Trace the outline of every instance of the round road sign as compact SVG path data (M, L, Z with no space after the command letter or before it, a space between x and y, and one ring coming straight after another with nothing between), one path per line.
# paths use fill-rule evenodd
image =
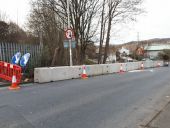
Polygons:
M71 39L73 36L73 31L71 29L67 29L65 33L65 35L67 39Z

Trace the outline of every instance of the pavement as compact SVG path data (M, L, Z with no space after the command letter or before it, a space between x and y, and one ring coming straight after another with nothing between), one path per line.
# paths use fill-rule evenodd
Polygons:
M92 77L86 80L77 79L41 84L29 84L23 86L23 84L21 89L17 91L10 91L6 88L0 88L0 128L140 128L157 128L158 124L162 124L160 115L164 121L165 115L161 116L165 112L169 105L170 99L170 83L169 79L170 73L170 68L156 68L143 71L139 71L120 74L114 74ZM166 128L170 128L168 124ZM155 122L159 121L159 123Z
M170 128L170 103L168 103L163 109L158 112L155 116L145 127L146 128Z
M149 120L146 121L148 122L144 121L146 122L142 124L144 125L140 125L141 128L170 128L170 98L169 100L170 96L168 95L164 97L168 98L167 99L164 103L164 104L157 112L153 114ZM130 71L133 72L139 72L139 70L135 70L137 71Z
M1 79L0 84L0 88L3 87L9 86L11 83L10 82L2 81Z

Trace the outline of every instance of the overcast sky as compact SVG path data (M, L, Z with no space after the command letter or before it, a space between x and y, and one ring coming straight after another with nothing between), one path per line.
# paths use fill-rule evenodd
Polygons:
M170 1L168 0L145 0L145 2L143 4L144 9L145 7L146 13L138 17L137 22L124 27L124 28L128 27L127 28L126 30L122 32L121 37L117 36L117 40L120 40L117 42L125 42L135 40L137 40L137 33L139 33L139 40L142 40L154 38L170 38Z
M29 5L30 0L0 0L0 12L2 13L6 13L6 14L8 18L8 20L10 20L14 22L17 22L17 16L18 18L18 22L19 26L24 27L24 25L27 19L27 15L29 14L30 8L30 3ZM18 13L18 17L17 15Z
M142 40L156 38L170 38L170 0L145 0L144 4L143 2L143 7L145 8L147 13L142 15L137 18L137 22L126 25L123 26L118 32L114 38L111 38L111 42L116 44L119 43L123 43L131 41L136 41L137 39L138 32L139 34L139 40ZM30 6L29 1L31 0L0 0L0 11L8 16L8 20L13 20L11 21L17 22L17 16L18 18L18 24L22 27L24 27L30 10Z

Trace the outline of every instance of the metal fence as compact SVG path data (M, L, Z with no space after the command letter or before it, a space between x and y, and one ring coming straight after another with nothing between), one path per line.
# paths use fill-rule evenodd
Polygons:
M21 52L22 55L26 54L24 53L29 53L31 54L30 59L28 63L28 67L39 67L41 64L41 59L42 47L40 45L28 44L12 43L4 42L0 42L0 60L3 61L11 63L12 57L13 57L15 53L20 52Z

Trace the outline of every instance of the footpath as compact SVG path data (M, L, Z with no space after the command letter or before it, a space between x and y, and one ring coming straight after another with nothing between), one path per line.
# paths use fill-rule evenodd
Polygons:
M153 120L151 120L151 122L144 128L170 128L170 103L168 103L163 110L159 112Z
M9 82L0 81L0 87L3 87L10 86L11 83Z

